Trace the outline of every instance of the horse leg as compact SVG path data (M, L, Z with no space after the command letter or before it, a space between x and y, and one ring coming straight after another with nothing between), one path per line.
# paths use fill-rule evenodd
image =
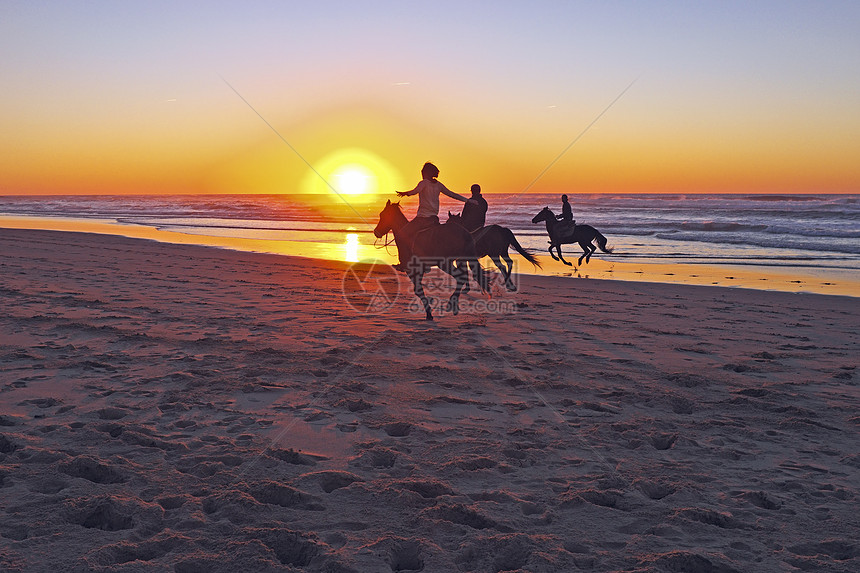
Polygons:
M501 255L506 259L506 262L510 262L509 267L501 261L499 256L495 256L491 257L501 272L507 291L517 291L516 287L510 279L512 264L512 260L505 254Z
M503 259L506 261L508 266L507 277L508 290L513 292L517 290L516 285L512 282L510 278L512 274L513 266L513 260L506 251L502 255Z
M507 269L505 265L501 261L498 255L490 255L491 260L492 260L499 270L507 288L508 279L507 274Z
M505 279L506 289L511 292L518 291L516 286L511 279L512 272L513 268L513 261L510 257L506 251L501 255L507 265L505 272L504 271Z
M584 257L586 264L589 262L591 256L595 251L596 249L591 243L581 242L580 241L580 245L585 253L579 258L579 262L580 266Z
M559 255L557 260L559 260L565 264L565 265L572 266L572 264L564 259L562 253L561 248L561 244L557 244L556 247L558 254Z
M456 282L456 286L454 291L446 304L445 310L452 312L455 316L459 311L459 305L458 303L460 294L468 280L468 271L464 271L460 266L460 260L457 265L453 265L450 260L440 261L438 266L441 270L455 278Z
M549 254L551 255L553 259L557 261L560 260L553 252L554 248L558 250L560 254L560 245L555 245L554 243L550 242L550 246L548 250Z
M414 286L414 293L421 301L425 310L426 316L426 320L433 320L430 302L425 293L422 284L423 272L416 272L409 274Z
M590 251L588 243L580 240L579 244L583 250L583 255L579 257L578 263L581 267L584 258L587 264L590 257Z
M506 252L502 254L502 257L506 262L508 266L507 274L510 276L512 272L513 266L513 261L512 259L507 252Z

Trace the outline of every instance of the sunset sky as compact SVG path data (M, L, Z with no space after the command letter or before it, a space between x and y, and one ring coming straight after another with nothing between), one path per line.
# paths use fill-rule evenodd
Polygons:
M440 180L461 193L477 182L488 192L860 192L860 1L587 2L384 2L160 2L56 2L4 0L0 5L0 193L285 193L326 190L312 168L334 185L354 185L354 193L412 188L424 161L432 160L441 168ZM604 111L604 115L568 150L568 146Z

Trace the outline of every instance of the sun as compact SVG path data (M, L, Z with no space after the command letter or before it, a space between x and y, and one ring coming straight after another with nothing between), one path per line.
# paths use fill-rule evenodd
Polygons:
M380 194L393 194L394 190L402 188L402 181L398 171L384 159L367 150L358 148L343 148L330 153L313 164L313 168L309 170L302 182L302 192L316 194L334 194L343 199L348 197L350 203L377 201Z
M376 177L365 167L361 165L349 164L338 167L332 174L332 178L331 185L338 193L346 195L361 195L370 192L372 188L376 187Z

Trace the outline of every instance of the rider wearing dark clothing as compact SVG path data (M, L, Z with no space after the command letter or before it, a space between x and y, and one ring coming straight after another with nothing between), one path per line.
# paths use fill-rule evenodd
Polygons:
M484 226L488 205L486 200L481 194L481 187L477 184L471 185L471 198L475 202L468 202L464 205L461 216L463 225L468 231L473 232Z
M562 213L556 216L557 219L561 221L570 223L572 227L575 223L572 214L572 210L566 194L563 194L561 198L562 200Z

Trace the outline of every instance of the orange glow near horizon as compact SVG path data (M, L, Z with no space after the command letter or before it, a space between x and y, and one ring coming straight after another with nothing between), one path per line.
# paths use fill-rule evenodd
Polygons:
M341 109L322 117L282 128L294 150L265 129L265 124L245 126L244 131L257 131L258 142L236 141L236 148L208 146L189 141L189 149L162 149L153 141L147 150L121 147L111 150L109 141L68 141L48 146L46 152L10 153L0 158L0 194L17 195L96 194L282 194L339 192L356 198L410 188L420 179L420 166L429 159L441 168L440 180L453 190L465 193L472 183L479 183L486 193L521 193L534 181L527 193L860 193L860 162L856 161L846 136L834 135L834 142L811 151L804 145L763 139L733 142L731 132L714 141L714 132L668 134L661 137L627 131L589 133L553 163L569 141L558 133L526 148L490 143L479 146L375 110ZM237 139L224 133L226 141Z
M534 118L539 134L513 117L510 130L502 126L485 133L470 126L468 118L456 116L460 124L446 127L430 118L418 119L392 108L366 103L326 107L296 118L270 110L277 135L232 93L230 120L205 127L204 118L180 120L193 110L162 106L161 129L131 125L121 135L105 127L80 134L70 130L39 140L35 131L17 141L10 137L0 142L0 194L281 194L338 192L357 197L411 188L420 178L420 166L430 160L441 168L440 180L453 190L466 194L471 184L480 183L485 193L561 193L860 193L860 162L855 161L852 124L827 131L809 125L793 135L774 118L751 125L708 123L701 117L695 125L678 125L678 118L666 117L666 126L643 121L638 114L648 114L647 109L613 109L570 147L574 137L595 118L582 112L558 114L553 124L543 117Z

